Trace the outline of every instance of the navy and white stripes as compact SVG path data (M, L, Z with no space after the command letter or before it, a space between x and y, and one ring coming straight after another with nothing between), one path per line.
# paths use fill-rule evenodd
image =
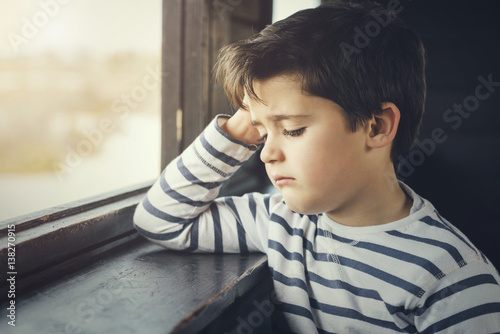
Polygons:
M256 149L231 138L218 127L216 118L185 152L168 166L137 208L134 220L137 230L148 239L168 248L193 252L228 252L245 253L259 251L267 254L277 299L273 317L276 332L291 333L500 333L500 279L495 269L464 235L440 216L429 202L421 198L405 185L400 185L415 200L411 215L399 221L379 226L351 228L334 223L324 214L309 216L293 212L286 206L280 194L268 195L254 193L239 197L217 198L220 187Z

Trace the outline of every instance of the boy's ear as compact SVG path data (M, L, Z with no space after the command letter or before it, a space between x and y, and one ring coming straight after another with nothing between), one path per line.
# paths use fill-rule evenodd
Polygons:
M380 114L374 115L370 121L368 121L366 130L368 134L367 141L368 146L372 148L380 148L391 144L396 135L401 115L398 107L393 102L383 102L381 106L382 111Z

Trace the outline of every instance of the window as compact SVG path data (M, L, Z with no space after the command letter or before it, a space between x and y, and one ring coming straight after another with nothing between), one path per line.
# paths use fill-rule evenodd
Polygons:
M309 8L313 8L319 6L322 0L273 0L273 8L272 23L285 18L298 11Z
M161 1L97 1L41 0L43 1L1 2L0 11L7 13L0 23L0 29L7 42L0 52L0 175L1 220L24 214L155 179L160 172L160 119Z

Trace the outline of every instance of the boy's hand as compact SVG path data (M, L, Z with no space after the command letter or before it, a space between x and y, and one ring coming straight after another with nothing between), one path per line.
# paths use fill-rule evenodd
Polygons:
M243 142L249 145L256 145L260 143L261 136L257 130L251 123L251 116L250 112L242 109L239 109L233 116L224 123L220 125L221 129L235 139ZM218 121L222 123L222 120Z

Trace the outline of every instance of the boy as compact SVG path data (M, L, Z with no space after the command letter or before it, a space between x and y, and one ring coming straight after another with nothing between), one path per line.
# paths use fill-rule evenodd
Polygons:
M266 252L278 300L273 317L276 332L309 333L487 333L500 332L500 277L484 255L459 231L438 214L432 205L403 183L395 184L386 180L395 178L394 165L398 156L408 153L417 135L425 101L424 50L419 37L390 12L371 2L337 1L316 8L299 12L266 28L250 39L228 46L222 52L215 71L229 98L239 109L232 117L218 116L184 153L170 164L138 207L134 219L137 230L146 237L170 249L204 252ZM253 193L240 197L216 198L221 184L259 148L263 144L260 155L269 177L280 193L272 195Z

